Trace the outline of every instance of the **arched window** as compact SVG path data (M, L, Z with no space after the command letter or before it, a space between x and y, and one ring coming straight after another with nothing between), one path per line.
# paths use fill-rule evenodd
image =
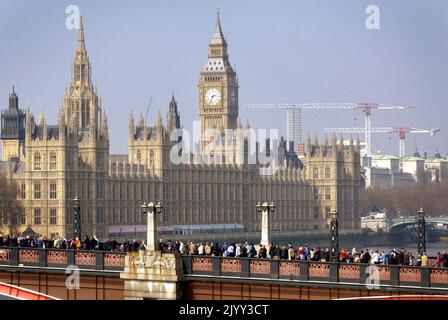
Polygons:
M325 169L325 179L330 179L331 175L331 171L329 166L326 166Z
M57 157L55 153L53 151L50 155L50 170L56 170L57 166Z
M141 160L141 152L142 151L138 150L137 151L136 157L138 162L142 161Z
M154 151L152 150L150 150L150 166L151 170L154 170Z
M319 178L318 173L318 169L315 165L315 167L313 167L313 179L317 179Z
M41 170L41 157L39 152L36 152L34 155L34 169L37 170Z

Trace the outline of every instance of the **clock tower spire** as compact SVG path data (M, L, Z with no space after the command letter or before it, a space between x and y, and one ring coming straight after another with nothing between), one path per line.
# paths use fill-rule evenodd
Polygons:
M199 91L199 112L201 124L201 147L202 151L208 140L203 133L208 129L215 129L220 130L223 135L225 129L237 129L238 107L238 81L236 73L230 63L227 48L227 44L221 26L220 11L218 7L217 11L215 28L209 43L208 54L208 59L200 74Z

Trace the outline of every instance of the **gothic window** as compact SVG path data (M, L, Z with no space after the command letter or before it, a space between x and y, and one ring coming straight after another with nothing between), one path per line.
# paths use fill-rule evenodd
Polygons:
M104 184L101 183L101 181L97 181L96 184L97 199L103 199L104 197Z
M25 225L26 223L26 215L23 211L20 216L20 224Z
M56 170L57 164L57 158L55 153L51 153L50 156L50 170Z
M57 223L57 209L55 208L51 208L50 211L50 224L52 225L56 225Z
M34 170L41 170L41 156L39 152L36 152L34 155Z
M318 169L315 165L313 168L313 179L317 179L319 178L318 173Z
M50 182L50 199L57 199L57 183L55 181L51 181L53 182Z
M141 151L139 150L137 150L137 161L140 162L141 160Z
M330 179L331 173L330 168L331 167L327 166L325 168L325 179Z
M152 150L150 150L150 166L151 170L154 170L154 151Z
M319 196L318 189L315 187L313 187L313 190L314 200L319 200Z
M105 222L104 215L104 211L102 207L97 207L96 210L96 216L95 223L100 224L104 224Z
M20 191L20 197L21 199L25 199L26 197L26 184L22 182L21 184Z
M34 211L34 224L36 225L40 225L41 223L41 209L39 208L35 208Z
M75 79L76 81L80 81L80 67L79 65L75 65Z
M325 187L325 200L331 200L330 188L329 187Z
M41 185L39 181L38 183L34 183L34 199L41 199Z
M72 198L72 183L68 181L66 183L66 199L71 200Z
M82 64L81 67L81 80L84 81L85 79L86 72L84 71L86 71L85 64Z
M85 102L83 99L81 102L81 125L83 128L87 126L86 121L86 113Z

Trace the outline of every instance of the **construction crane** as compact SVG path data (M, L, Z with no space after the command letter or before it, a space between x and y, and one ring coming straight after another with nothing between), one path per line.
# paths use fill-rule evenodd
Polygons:
M326 133L346 133L354 134L352 133L361 134L365 134L366 148L367 150L367 143L370 143L371 137L367 135L373 133L398 133L400 138L399 149L399 156L404 158L405 154L405 141L407 133L428 133L433 136L440 131L439 128L426 129L422 129L406 127L378 127L370 128L369 133L367 131L365 128L361 128L325 128L324 131ZM368 147L371 148L371 145Z
M147 121L147 119L149 112L152 102L152 97L150 97L149 102L147 106L147 108L145 114L144 123L146 127Z
M302 142L301 132L302 122L301 109L320 109L324 110L339 109L349 109L354 110L358 109L363 111L365 118L366 146L366 152L369 157L371 154L371 143L370 139L371 133L371 118L372 110L376 109L381 110L410 110L415 107L411 105L404 106L398 105L391 105L376 103L299 103L295 104L245 104L243 108L270 109L287 109L287 140L295 143Z

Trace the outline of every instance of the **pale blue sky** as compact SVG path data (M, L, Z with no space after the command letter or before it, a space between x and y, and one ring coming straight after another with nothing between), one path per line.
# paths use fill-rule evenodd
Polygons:
M437 148L445 155L448 151L447 101L448 51L448 0L326 0L222 0L222 27L228 43L231 63L236 65L240 86L240 106L246 103L305 102L378 102L390 104L413 104L418 107L412 112L392 111L374 112L372 121L374 126L408 126L422 128L440 127L441 132L434 137L424 134L408 135L407 152L414 152L416 143L420 150L433 154ZM93 76L108 114L112 153L126 153L129 112L144 112L150 96L153 102L148 121L153 123L158 108L165 117L171 93L175 91L183 125L188 129L192 129L192 121L198 119L198 75L207 59L207 46L215 24L215 0L125 1L112 0L66 1L43 0L39 1L0 0L0 106L5 107L12 85L16 86L23 108L28 104L36 116L43 108L49 123L54 123L70 74L70 66L76 46L77 32L65 28L65 7L71 4L80 5L84 18L87 49L93 65ZM356 116L358 126L364 126L361 111L303 111L304 136L308 131L322 136L324 127L351 127ZM253 127L286 129L285 113L281 111L258 111L239 109L242 119L250 118ZM374 135L374 150L398 153L398 135ZM365 28L366 6L376 4L381 10L381 30L370 31Z

